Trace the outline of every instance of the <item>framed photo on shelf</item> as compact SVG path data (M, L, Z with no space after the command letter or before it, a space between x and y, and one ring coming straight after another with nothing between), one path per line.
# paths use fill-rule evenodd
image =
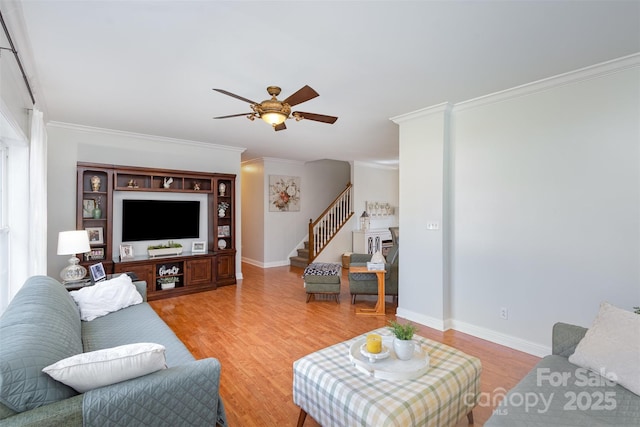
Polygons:
M93 245L104 244L103 229L103 227L88 227L84 229L87 231L89 239L90 245Z
M106 276L106 272L105 271L102 263L99 263L92 265L89 267L91 278L94 283L100 281L105 280Z
M84 199L83 202L83 218L92 218L95 207L95 200L91 199Z
M218 237L230 237L230 226L228 225L221 225L223 226L218 226Z
M191 252L194 253L206 253L206 245L204 241L194 241L196 242L192 242L192 248Z
M129 244L121 244L120 247L120 256L121 260L134 258L134 255L133 246Z
M85 259L86 261L95 260L101 260L105 259L104 250L104 248L95 248L90 250L91 251L86 254L85 255Z

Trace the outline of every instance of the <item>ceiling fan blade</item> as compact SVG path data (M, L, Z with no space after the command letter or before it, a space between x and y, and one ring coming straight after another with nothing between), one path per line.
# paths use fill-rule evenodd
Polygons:
M280 124L275 126L274 129L276 131L285 130L286 128L286 126L284 122Z
M290 106L294 106L307 101L316 97L320 95L316 91L307 85L303 87L283 101L285 103L289 104Z
M254 114L253 112L249 112L247 113L242 113L230 115L215 117L213 118L216 119L222 119L235 117L246 116Z
M213 90L217 91L224 94L232 97L246 102L250 104L259 104L256 102L238 95L232 93L222 89L218 89L214 88Z
M294 116L309 120L332 124L337 121L338 117L318 114L305 112L294 112L293 114Z

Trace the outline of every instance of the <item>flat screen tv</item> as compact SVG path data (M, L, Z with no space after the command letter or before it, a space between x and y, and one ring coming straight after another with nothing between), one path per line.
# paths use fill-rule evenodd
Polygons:
M124 199L122 207L122 242L153 240L199 238L200 210L200 201L148 200L140 200Z

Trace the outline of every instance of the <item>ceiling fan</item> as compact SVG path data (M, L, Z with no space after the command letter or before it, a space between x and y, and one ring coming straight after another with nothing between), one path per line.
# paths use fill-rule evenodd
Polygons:
M275 86L271 86L267 87L267 91L272 97L259 103L227 91L222 89L213 89L213 90L249 103L253 112L216 117L213 119L221 119L235 117L245 116L252 121L256 118L260 118L272 126L275 131L286 130L285 120L293 117L297 121L304 119L333 124L339 117L296 111L291 113L291 107L303 103L320 95L308 85L306 85L283 101L279 101L276 97L280 94L282 88Z

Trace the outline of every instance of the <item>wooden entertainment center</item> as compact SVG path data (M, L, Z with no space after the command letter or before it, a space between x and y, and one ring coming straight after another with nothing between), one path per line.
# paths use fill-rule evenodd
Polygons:
M107 273L135 272L139 279L147 281L147 298L151 300L214 289L220 286L235 284L235 260L236 256L235 235L235 175L137 167L77 162L77 212L76 217L77 229L87 229L90 235L91 251L83 257L81 264L86 267L101 262ZM172 193L203 193L207 195L207 253L190 253L191 248L184 248L184 252L179 255L156 257L139 254L131 258L113 258L113 220L114 194L118 191ZM221 205L228 208L220 210ZM150 215L150 222L155 219Z

